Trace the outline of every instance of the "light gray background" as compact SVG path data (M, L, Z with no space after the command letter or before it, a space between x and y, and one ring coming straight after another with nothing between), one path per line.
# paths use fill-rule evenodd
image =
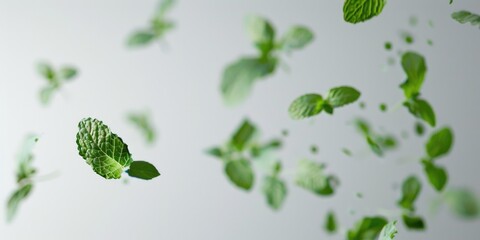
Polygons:
M258 1L208 0L181 0L171 13L178 26L166 39L168 47L156 45L140 50L127 50L124 43L128 34L149 22L157 1L113 0L48 0L36 1L0 0L0 196L1 202L0 239L219 239L343 239L341 235L328 237L322 228L325 214L330 208L335 210L344 230L366 214L386 214L393 218L398 211L395 204L400 194L397 187L408 174L416 173L425 180L417 160L423 153L423 140L415 137L412 130L414 119L402 108L388 114L378 111L378 103L385 102L392 106L403 98L398 86L405 78L400 66L385 69L387 57L396 55L383 50L385 40L392 40L396 49L406 49L399 39L400 30L411 30L417 43L412 47L426 56L429 69L423 93L436 109L439 126L451 125L455 132L455 147L449 156L438 161L449 169L450 186L468 186L480 193L478 152L479 92L480 29L456 23L449 17L453 11L463 9L480 12L480 6L477 0L455 1L454 5L448 5L448 0L390 0L380 16L364 24L353 25L343 22L341 1L309 1L265 0ZM289 129L290 135L281 154L287 173L293 169L299 159L306 157L327 163L329 171L341 177L341 186L332 198L318 197L291 184L292 176L287 174L289 194L282 210L276 213L268 208L257 184L249 194L232 186L223 173L221 162L202 153L206 148L224 141L244 117L249 117L261 128L265 138L278 136L283 128ZM304 24L316 32L313 44L287 58L290 72L280 70L272 77L257 84L251 97L240 107L229 109L223 105L218 90L221 73L225 66L242 55L255 53L243 29L244 16L255 13L268 17L282 34L293 24ZM101 119L127 142L135 158L149 160L157 166L163 176L149 182L132 179L127 186L120 181L107 181L96 175L77 153L75 139L78 121L89 116ZM5 224L4 204L14 185L15 155L25 135L31 131L42 135L35 149L35 165L43 175L59 170L60 177L38 184L30 198L23 203L13 224ZM362 91L367 110L361 111L356 104L339 110L333 116L321 115L314 120L296 121L289 120L286 109L295 97L308 92L325 93L331 86L353 85ZM478 239L480 222L455 219L445 208L435 215L429 213L429 203L438 195L425 183L418 204L419 213L426 218L428 229L424 232L409 232L400 224L398 239ZM368 117L377 129L381 127L398 134L403 130L410 131L410 137L398 151L380 159L368 153L364 141L348 122L356 116ZM70 62L80 68L80 77L63 88L49 107L42 107L38 100L38 91L45 82L35 73L35 63L43 59L51 61L55 66ZM124 120L127 111L150 109L161 137L154 147L146 147L137 131ZM407 19L413 15L419 16L419 26L410 28ZM348 158L340 152L343 147L353 149L357 157ZM314 157L308 152L311 144L319 145L320 153ZM427 26L428 19L434 20L434 29ZM434 47L426 45L427 38L433 39ZM356 192L363 192L364 199L355 198Z

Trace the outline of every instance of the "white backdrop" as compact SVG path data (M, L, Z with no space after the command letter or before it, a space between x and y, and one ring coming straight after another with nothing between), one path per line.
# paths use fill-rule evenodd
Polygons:
M403 97L398 86L405 78L399 65L388 71L381 71L389 54L383 48L384 41L390 40L399 48L399 31L412 30L417 42L412 48L425 55L429 69L422 93L436 109L439 126L451 125L455 133L455 146L450 155L439 161L448 168L450 179L449 186L468 186L480 193L479 177L480 163L477 158L480 114L476 105L480 100L479 90L480 32L478 28L459 24L450 18L451 11L465 9L480 13L480 6L476 0L456 1L450 6L447 0L389 1L381 15L363 24L353 25L345 23L342 16L342 1L305 1L269 0L254 1L184 0L179 2L170 14L178 27L167 35L167 49L157 45L138 50L125 49L126 38L133 30L146 25L156 6L157 1L111 0L50 0L36 1L0 0L0 201L0 240L35 239L212 239L286 239L344 239L340 235L328 237L322 228L326 211L334 209L343 228L348 228L363 216L397 209L395 204L401 194L397 187L407 175L417 173L425 182L417 205L419 213L427 219L427 231L410 233L400 224L398 239L476 239L479 233L479 220L468 222L454 218L445 208L435 215L429 213L429 204L437 195L426 182L417 159L422 156L424 139L416 138L412 131L414 120L404 108L388 114L378 111L378 103L385 102L392 106ZM306 157L328 163L328 170L340 177L341 185L334 197L321 198L293 185L289 175L289 194L281 211L274 212L268 208L257 184L252 192L246 193L234 187L224 176L221 162L204 154L206 148L223 142L246 115L258 125L266 138L278 136L283 128L291 131L281 155L286 169L293 169L299 159ZM257 84L252 96L240 107L229 109L223 105L218 89L222 69L240 56L254 52L243 28L244 17L252 12L269 18L281 34L294 24L304 24L315 32L316 40L305 49L294 53L288 60L291 71L279 71L272 77ZM78 154L75 142L78 121L87 116L99 118L128 143L134 158L148 160L156 165L163 175L149 182L132 179L127 186L120 181L107 181L96 175ZM40 141L35 148L35 164L41 175L59 171L60 177L39 183L30 197L22 205L15 221L9 225L4 220L6 199L14 187L15 155L25 135L31 132L40 133ZM322 115L311 121L291 121L287 113L288 104L296 97L307 92L325 93L330 87L348 84L360 89L368 108L362 111L355 105L336 111L334 116ZM348 158L340 150L347 147L357 152L365 152L365 142L348 122L356 116L368 117L374 125L398 134L403 130L411 132L408 141L403 141L399 150L382 159L370 155ZM55 66L70 63L80 67L80 76L55 95L51 106L41 107L37 92L44 83L34 70L35 63L43 59L51 61ZM160 136L155 147L146 147L140 134L124 119L127 111L151 109ZM419 26L410 28L407 19L412 15L419 16ZM312 156L308 148L313 144L319 145L319 155ZM426 45L427 38L433 39L434 47ZM429 18L434 21L434 28L427 27ZM363 199L355 198L357 192L363 192Z

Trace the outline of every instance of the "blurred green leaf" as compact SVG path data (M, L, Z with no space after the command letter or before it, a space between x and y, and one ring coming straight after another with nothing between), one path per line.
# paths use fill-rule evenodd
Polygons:
M446 191L444 196L444 200L447 204L452 212L457 216L461 218L468 219L473 219L478 217L480 212L480 199L478 199L474 192L466 188L453 188Z
M462 10L464 11L459 11L452 13L451 17L458 22L462 24L469 23L473 26L480 26L480 15L467 11L466 11Z
M336 233L337 231L337 223L335 215L333 211L329 211L331 212L328 212L326 218L324 227L327 232L331 234Z
M128 121L141 131L147 143L151 144L155 142L156 138L156 132L151 119L148 113L144 112L132 112L127 115L127 117Z
M424 230L426 227L424 221L421 217L417 216L412 216L407 214L403 214L402 217L403 221L405 225L408 229L417 230Z
M128 39L127 44L130 47L138 47L145 46L152 42L155 38L155 34L149 30L142 30L134 32Z
M453 133L451 129L447 127L446 127L434 132L430 137L426 145L426 151L429 157L433 160L446 154L449 152L453 143Z
M225 166L225 171L230 180L238 187L245 190L250 190L253 185L254 181L254 174L253 170L249 161L244 159L239 159L241 160L232 160L227 162Z
M245 119L237 130L232 137L230 143L237 151L243 151L248 144L252 141L257 131L256 127L247 119Z
M71 80L77 76L78 72L76 68L71 66L66 66L59 69L58 75L59 79L64 80Z
M333 108L337 108L354 102L358 100L361 94L359 91L352 87L346 86L339 86L341 87L336 87L329 90L326 100Z
M18 210L18 208L20 204L24 199L28 197L34 185L30 184L26 184L24 185L19 187L9 198L7 204L7 221L10 222L13 220Z
M280 44L283 50L288 52L288 51L300 49L304 48L307 45L313 41L314 36L312 32L306 27L302 26L295 26L289 29L289 30L283 37L280 41Z
M429 161L423 160L422 162L424 166L424 170L431 185L438 191L442 191L447 183L448 179L448 176L446 171L444 168L436 166L435 164Z
M373 216L375 217L365 217L356 223L354 228L350 229L347 233L347 239L350 240L373 240L377 238L385 225L389 222L383 217L377 216Z
M297 120L306 118L314 116L318 114L322 111L323 101L324 103L322 96L318 94L306 94L299 97L292 102L288 110L291 118Z
M414 211L415 210L414 203L421 191L421 183L419 179L415 176L411 176L404 180L402 187L402 196L400 200L398 201L398 205L405 209L410 211Z
M394 221L390 222L386 225L385 225L380 233L378 240L394 240L395 238L395 236L398 232L396 226L397 221Z
M433 109L429 103L425 100L417 98L413 98L403 103L408 109L410 113L416 117L421 119L428 123L430 126L435 127L436 123L436 118L435 113Z
M287 194L287 189L285 183L281 180L276 177L268 176L264 179L263 192L264 193L268 204L272 209L277 210L281 207L284 201Z
M329 195L333 194L334 190L331 184L331 177L326 175L324 172L324 168L323 164L318 163L308 160L301 160L298 165L295 177L295 182L297 185L318 195Z
M418 95L423 84L427 69L425 60L423 56L415 52L407 51L402 56L402 61L401 61L403 69L407 75L407 79L401 86L404 92L405 98L409 99Z

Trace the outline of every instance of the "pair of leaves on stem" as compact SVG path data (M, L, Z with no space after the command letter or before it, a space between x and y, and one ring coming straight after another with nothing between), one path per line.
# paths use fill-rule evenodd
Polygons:
M410 176L405 179L402 185L402 197L397 203L403 210L402 219L406 227L410 229L421 230L425 229L425 224L423 218L419 217L420 216L415 216L415 208L414 204L419 195L421 191L422 186L420 180L415 176Z
M45 105L49 103L53 95L56 91L60 89L63 84L72 80L77 76L78 72L76 68L72 66L62 66L59 70L55 70L51 65L45 62L40 62L37 67L37 70L42 77L48 82L48 85L44 87L40 90L40 99L41 103Z
M312 32L307 28L303 26L293 26L281 39L276 39L275 30L271 23L266 19L256 16L248 16L246 23L247 33L258 51L258 56L243 57L229 65L225 69L222 77L220 89L224 102L228 105L237 105L244 101L250 94L255 82L268 76L273 74L279 63L279 53L288 53L294 50L302 49L312 41L314 37Z
M355 24L366 21L380 14L386 4L386 0L345 0L343 8L344 20L347 22Z
M330 114L333 114L334 109L352 103L356 101L360 98L361 93L353 87L345 86L341 86L330 89L325 99L319 94L306 94L299 97L294 100L291 104L288 110L289 114L291 118L297 120L311 117L320 114L322 110Z
M152 43L153 41L162 39L166 33L173 29L175 25L172 21L166 18L166 14L173 6L175 2L174 0L163 0L156 11L155 14L150 23L150 26L146 28L135 32L128 38L127 45L132 48L146 46Z
M403 53L401 62L403 69L406 73L407 77L406 81L399 86L403 89L405 99L403 105L408 109L411 114L429 124L430 126L435 127L436 123L436 116L434 111L430 104L425 100L420 98L420 91L424 81L427 69L426 62L423 56L417 53L408 51L410 52Z
M460 11L452 13L451 17L458 22L462 24L469 23L473 26L479 26L480 28L480 15L467 11L463 11L465 10L461 11Z
M281 147L282 143L280 140L276 139L263 143L258 140L259 132L256 126L246 118L224 146L214 147L208 150L208 154L221 159L224 163L225 172L230 181L238 187L245 190L249 190L253 187L255 179L255 173L251 162L259 162L272 160L270 154ZM271 169L269 174L265 176L262 189L268 204L272 209L278 209L282 206L287 194L287 190L286 185L280 177L281 168L281 164L275 159L273 164L269 165Z
M11 195L8 200L7 205L7 221L12 221L16 214L18 210L20 204L24 199L28 197L31 192L33 188L34 183L33 178L36 173L36 169L32 166L32 162L34 158L32 152L34 146L38 140L38 137L34 135L31 135L26 138L20 151L17 157L17 173L16 171L17 188Z
M154 178L160 175L157 169L150 163L143 161L133 161L132 157L127 146L120 137L110 131L109 127L99 120L90 118L84 118L78 125L79 130L76 137L77 146L79 153L93 169L96 173L106 179L119 179L126 168L130 168L126 171L129 176L147 180Z
M371 149L375 154L379 156L383 156L386 151L392 150L396 148L398 144L397 145L397 140L393 135L389 134L381 134L374 132L367 121L358 117L354 122L358 130L365 138L367 143Z
M427 156L421 161L424 167L424 170L431 185L439 192L443 190L446 185L448 180L448 176L446 171L443 167L436 165L435 161L439 158L449 153L453 143L453 133L451 129L447 127L441 129L433 132L425 146Z
M144 137L146 142L149 144L153 144L155 142L156 138L156 132L149 114L145 112L133 112L128 114L127 118L130 123L134 125L140 130Z

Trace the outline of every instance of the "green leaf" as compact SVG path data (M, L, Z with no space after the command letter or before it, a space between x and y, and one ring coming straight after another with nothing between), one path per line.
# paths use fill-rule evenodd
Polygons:
M46 105L50 102L53 95L58 88L59 87L57 87L53 85L48 85L41 89L39 97L42 104Z
M466 11L458 11L453 13L452 13L451 17L458 22L462 24L469 23L473 26L479 26L480 28L480 15Z
M382 149L378 143L374 140L373 140L371 136L368 136L366 137L367 143L370 147L373 152L377 155L381 157L384 153Z
M297 120L311 117L319 114L322 110L323 102L324 102L322 96L318 94L306 94L299 97L294 100L289 107L288 111L291 118Z
M405 225L408 229L417 230L424 230L426 227L424 221L421 217L417 216L413 216L405 214L403 214L402 217L403 221Z
M271 23L267 19L257 16L248 16L246 19L246 25L247 33L250 39L256 44L258 48L263 49L267 46L271 48L273 47L273 43L275 36L275 31Z
M245 119L237 130L231 138L230 143L235 149L239 151L243 151L248 144L252 141L257 131L255 125L252 123L247 119Z
M20 204L24 199L28 197L33 187L33 185L31 184L27 184L22 186L11 195L7 203L7 222L11 222L15 216L17 211Z
M423 136L425 132L425 128L423 124L420 122L416 122L415 125L415 131L418 136Z
M224 154L224 150L223 152L222 148L218 147L214 147L209 149L205 152L208 154L215 157L219 158L223 158Z
M38 141L38 135L31 134L26 137L20 150L17 156L17 170L16 174L17 182L20 183L24 181L24 180L28 180L36 173L36 169L32 165L33 159L34 157L32 152L34 146Z
M335 215L333 211L331 211L327 213L326 219L324 227L327 232L331 234L336 233L337 231L337 223Z
M288 52L288 51L301 49L313 41L314 37L313 33L306 27L302 26L295 26L291 28L290 28L288 32L284 35L280 42L280 44L283 50Z
M85 159L87 164L91 165L94 171L99 175L107 179L119 179L125 168L129 167L133 160L127 146L120 137L110 131L110 129L103 122L96 119L88 118L84 118L78 125L79 130L77 134L77 144L80 157L81 156Z
M403 208L410 211L414 211L415 210L414 205L414 203L418 196L421 190L421 183L419 179L415 176L411 176L404 180L402 187L402 198L398 201L398 205Z
M174 6L175 2L175 0L162 0L159 5L157 10L155 14L155 18L163 18L166 13Z
M422 162L424 166L424 170L431 185L438 191L442 191L447 183L448 179L448 176L446 171L444 168L436 166L436 165L429 161L422 161Z
M148 30L141 30L134 33L128 38L127 45L130 47L138 47L145 46L152 42L155 38L155 34Z
M47 80L52 84L57 82L55 72L51 65L45 62L40 62L37 66L37 71Z
M324 172L324 168L323 164L322 164L307 160L301 160L298 165L295 177L295 182L297 185L318 195L331 195L334 191L330 183L331 177L327 176Z
M255 58L241 58L241 59L229 65L224 71L220 89L225 103L232 106L243 102L250 94L255 80L263 78L273 73L277 64L277 59L270 59L266 61Z
M416 52L412 52L408 51L403 54L401 62L403 69L407 75L407 80L399 86L403 89L405 97L409 99L418 95L423 84L425 77L427 69L426 63L424 57Z
M361 93L354 88L353 87L345 86L339 86L341 87L337 87L330 89L328 94L326 100L331 106L335 108L339 107L355 102L360 97Z
M388 223L386 219L383 217L377 216L373 216L375 217L364 217L363 219L356 223L354 228L350 229L347 233L347 239L350 240L373 240L377 238L384 226Z
M386 3L386 0L345 0L344 7L343 5L344 21L355 24L361 22L368 20L380 14L382 11Z
M433 160L446 154L450 151L453 141L453 133L451 129L447 127L445 127L435 132L431 135L429 140L426 145L426 151L429 157Z
M71 66L65 66L60 69L58 73L59 79L64 80L72 80L78 73L77 69Z
M127 119L141 131L146 141L146 142L150 144L155 142L156 138L156 132L154 128L151 120L149 114L145 113L139 113L129 113L127 117Z
M385 225L380 233L378 240L394 240L395 238L395 236L398 232L396 226L397 221L394 221L390 222L386 225Z
M428 123L430 126L435 127L436 123L436 118L434 110L426 100L416 98L412 98L404 103L404 104L408 109L410 113L416 117L421 119Z
M128 169L127 172L129 176L138 178L146 180L149 180L154 178L160 176L160 174L153 164L143 161L133 161L130 165L129 171Z
M445 192L444 199L451 211L459 217L466 219L474 219L478 217L480 212L480 200L476 197L475 193L470 190L466 188L453 188Z
M230 180L237 186L245 190L250 190L253 185L254 179L254 173L249 161L244 159L239 159L241 160L234 160L227 162L225 167L225 171Z
M273 209L276 210L280 209L284 201L287 194L287 191L285 183L281 180L275 177L267 176L264 181L263 189L263 193L265 194L268 205Z

